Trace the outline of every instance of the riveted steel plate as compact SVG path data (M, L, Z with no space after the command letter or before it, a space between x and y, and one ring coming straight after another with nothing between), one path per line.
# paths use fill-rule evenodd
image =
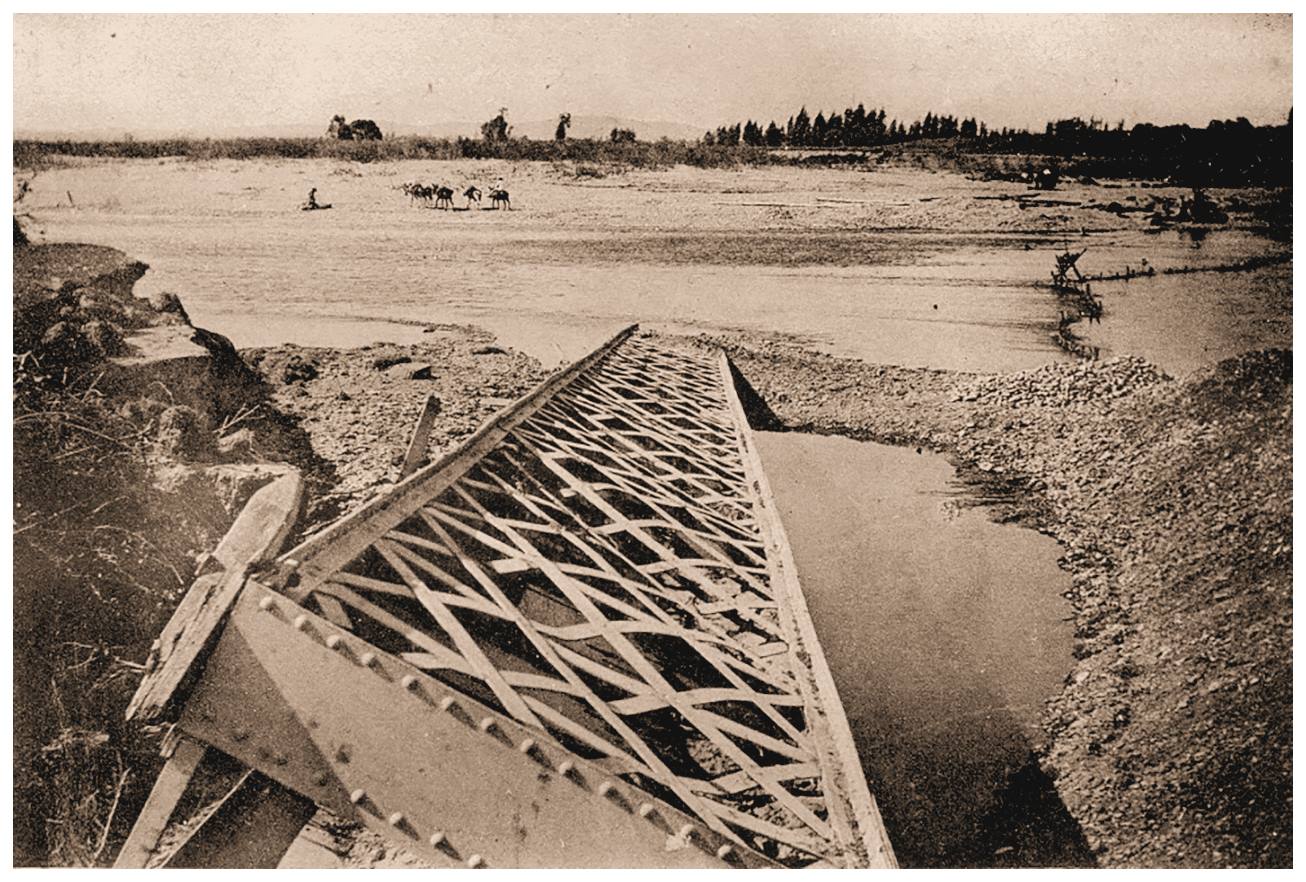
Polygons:
M449 688L415 667L374 647L251 580L238 600L223 635L179 722L182 729L346 817L355 817L439 865L519 867L620 866L687 867L766 866L769 860L694 823L694 819L561 747L546 733L520 724Z

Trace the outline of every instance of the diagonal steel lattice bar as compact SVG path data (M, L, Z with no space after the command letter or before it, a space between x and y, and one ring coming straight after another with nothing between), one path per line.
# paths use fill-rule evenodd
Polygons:
M894 866L892 852L865 779L806 607L725 354L658 346L631 327L506 410L453 453L401 482L394 490L283 555L272 585L321 621L522 727L704 827L716 841L783 865Z

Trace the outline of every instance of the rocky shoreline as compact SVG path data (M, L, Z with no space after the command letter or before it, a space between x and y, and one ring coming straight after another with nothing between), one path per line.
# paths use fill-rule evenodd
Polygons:
M1048 706L1040 761L1103 866L1287 866L1291 859L1291 353L1253 352L1176 381L1137 358L1058 365L999 376L894 367L826 356L766 335L662 339L669 345L722 346L752 390L743 396L755 425L926 447L946 453L1003 520L1020 521L1059 540L1073 581L1077 663L1062 693ZM280 466L304 471L314 498L302 529L319 527L393 481L418 412L431 394L440 404L428 454L436 456L547 374L534 359L494 346L488 334L471 328L433 328L428 344L339 350L284 347L235 353L222 339L191 327L178 303L145 304L130 295L143 267L115 251L84 246L26 246L15 251L16 314L25 324L15 343L17 412L63 415L55 426L36 416L16 439L16 607L34 617L15 654L21 669L26 639L39 657L52 614L81 617L58 636L97 650L53 672L54 693L25 700L59 704L63 717L21 721L20 740L52 784L20 780L39 817L18 819L30 828L56 817L63 826L53 838L28 829L19 863L99 864L110 858L154 777L157 734L120 724L140 659L180 595L197 555L213 545L246 496ZM348 863L409 863L392 849L344 835ZM106 544L105 537L129 521L136 527L131 543ZM73 475L89 446L100 471ZM81 412L102 440L70 427ZM165 359L148 357L161 340L174 347Z

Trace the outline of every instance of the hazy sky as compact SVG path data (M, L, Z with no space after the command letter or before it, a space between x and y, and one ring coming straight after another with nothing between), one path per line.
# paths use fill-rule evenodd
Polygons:
M1256 122L1282 121L1291 106L1291 17L1226 15L620 16L176 16L18 15L14 22L15 130L172 129L200 132L220 127L323 122L336 112L419 125L446 120L485 120L502 104L517 121L550 118L563 111L710 125L751 117L783 120L801 104L830 111L864 101L905 119L932 111L977 116L993 125L1042 126L1047 119L1079 114L1114 120L1194 123L1242 115Z

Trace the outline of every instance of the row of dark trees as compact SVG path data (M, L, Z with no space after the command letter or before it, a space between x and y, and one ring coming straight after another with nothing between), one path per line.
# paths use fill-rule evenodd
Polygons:
M985 124L973 118L959 119L955 116L927 113L923 119L908 123L901 123L896 119L888 120L885 109L867 110L863 104L827 116L820 110L813 119L804 106L781 127L773 120L764 128L759 120L718 127L715 132L708 131L703 137L704 143L731 146L742 144L753 146L838 147L873 147L919 139L961 137L972 139L987 139L991 133Z
M1100 119L1075 117L1049 122L1043 131L1014 128L991 129L981 120L931 112L911 123L888 118L884 109L870 110L860 104L828 116L821 110L812 118L804 106L782 126L773 120L766 125L752 119L707 132L702 140L707 145L773 147L872 148L935 139L953 139L961 150L974 153L1017 153L1067 157L1094 156L1128 168L1129 173L1170 176L1176 173L1195 179L1233 183L1288 183L1291 179L1291 112L1286 124L1255 126L1246 119L1211 121L1204 129L1183 125L1158 126L1143 122L1127 129L1123 120L1112 125Z

